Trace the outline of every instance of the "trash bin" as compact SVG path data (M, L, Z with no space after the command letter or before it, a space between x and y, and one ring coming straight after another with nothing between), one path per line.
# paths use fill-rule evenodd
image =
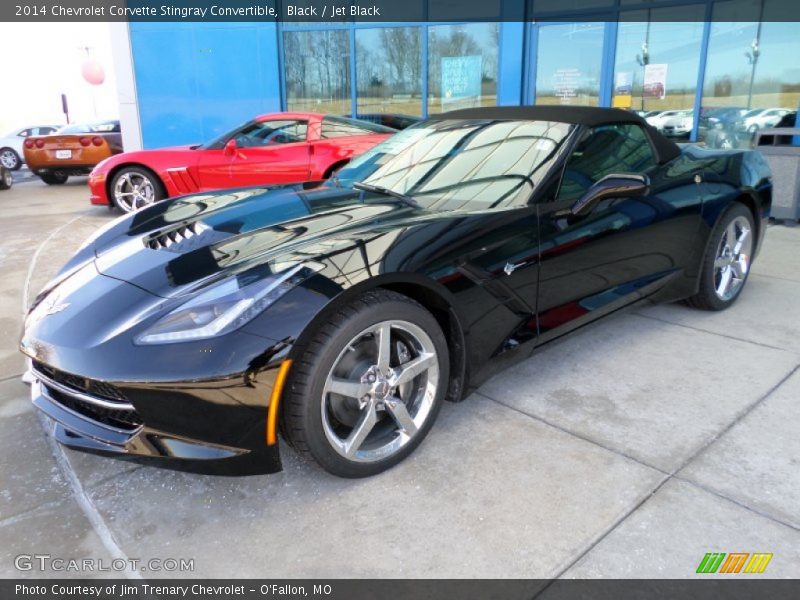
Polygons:
M794 140L800 135L800 128L774 128L759 132L756 143L756 149L763 154L769 165L772 172L773 187L771 217L777 219L800 220L800 146L792 145Z

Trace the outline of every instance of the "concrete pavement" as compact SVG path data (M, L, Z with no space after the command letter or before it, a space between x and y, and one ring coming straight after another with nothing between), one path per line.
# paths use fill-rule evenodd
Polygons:
M93 229L114 216L107 209L88 206L86 186L79 180L59 189L32 181L0 194L0 250L5 284L0 295L0 526L0 576L14 576L13 555L38 552L71 556L194 559L195 573L164 573L169 576L392 577L692 577L705 552L774 552L765 577L800 577L800 440L797 434L800 385L800 267L794 258L800 241L800 228L771 226L763 253L738 304L728 311L712 315L677 305L653 307L618 317L546 350L495 377L460 405L447 404L428 439L410 459L379 477L355 481L334 478L283 448L285 472L270 476L231 478L192 475L57 449L28 404L27 389L16 380L24 365L15 348L30 260L35 256L29 287L33 294Z

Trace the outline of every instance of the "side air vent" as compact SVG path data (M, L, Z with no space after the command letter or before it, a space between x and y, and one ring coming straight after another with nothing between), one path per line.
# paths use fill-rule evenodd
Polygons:
M145 246L154 250L167 250L177 253L184 253L216 242L229 236L226 234L217 232L212 228L199 221L183 225L164 231L156 232L145 239Z

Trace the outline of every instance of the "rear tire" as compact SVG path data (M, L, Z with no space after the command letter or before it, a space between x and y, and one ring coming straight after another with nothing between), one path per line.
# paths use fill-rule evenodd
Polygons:
M12 174L10 170L0 165L0 189L5 190L10 189L13 183L13 179Z
M699 292L685 301L687 305L700 309L718 311L726 309L736 301L745 285L750 269L755 231L754 220L751 211L741 203L735 202L721 216L711 234L701 269Z
M13 148L6 147L1 149L0 150L0 165L11 171L15 171L20 169L22 165L22 159Z
M68 179L68 175L61 173L47 173L39 175L39 176L43 182L49 185L62 185L66 183Z
M446 393L449 374L449 357L447 343L436 319L418 303L408 297L385 290L372 290L342 306L323 323L295 360L284 393L282 412L283 433L290 443L303 457L312 458L327 471L338 476L353 478L375 475L399 463L419 445L432 427Z

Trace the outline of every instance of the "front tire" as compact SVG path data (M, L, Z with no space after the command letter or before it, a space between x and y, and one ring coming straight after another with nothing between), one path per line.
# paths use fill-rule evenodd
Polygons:
M284 394L282 416L284 433L291 445L303 456L312 458L331 474L351 478L371 476L390 468L408 456L420 444L431 428L445 397L449 375L449 355L446 341L437 320L418 303L408 297L385 290L374 290L366 293L340 308L323 323L295 360Z
M0 151L0 165L11 171L15 171L20 169L22 165L22 161L20 157L13 148L2 148Z
M111 202L123 212L129 213L154 203L166 197L166 192L162 183L156 175L148 169L141 167L126 167L117 172L112 179L109 188L109 195Z
M68 179L68 175L58 172L50 173L41 174L40 177L41 180L48 185L62 185L66 183Z
M701 279L698 293L685 302L698 309L718 311L726 309L736 301L745 285L749 273L754 245L755 226L751 211L741 203L736 202L729 207L719 219L710 237L708 246L701 269Z

